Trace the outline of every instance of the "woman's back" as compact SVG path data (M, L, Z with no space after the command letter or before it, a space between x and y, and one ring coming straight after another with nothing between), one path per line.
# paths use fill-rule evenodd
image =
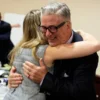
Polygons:
M11 88L8 92L4 99L5 100L19 100L20 97L20 100L45 100L45 95L43 93L39 93L40 89L39 84L37 84L31 80L29 79L24 75L22 67L24 62L27 61L29 61L37 65L39 65L39 64L38 60L34 59L36 58L32 56L32 49L24 48L20 48L20 51L19 49L15 56L14 63L13 61L13 66L15 66L17 70L17 72L21 74L23 78L22 84L21 84L16 88ZM39 58L43 58L44 56L45 49L46 49L48 45L42 45L37 48L37 52L36 53Z

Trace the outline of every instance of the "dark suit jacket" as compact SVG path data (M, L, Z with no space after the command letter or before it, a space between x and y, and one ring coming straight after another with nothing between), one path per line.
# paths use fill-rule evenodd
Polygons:
M10 24L6 22L1 20L0 25L0 40L5 40L10 39L11 29L11 25Z
M47 98L46 100L96 100L95 87L94 89L95 76L95 72L97 67L98 61L98 57L96 53L93 54L85 57L84 57L73 59L59 60L55 61L54 69L54 73L53 75L48 72L46 75L40 88L40 91L45 93ZM81 41L83 41L82 40L81 36L80 36L74 32L73 41L71 42Z
M8 57L7 59L8 54L10 51L14 46L11 40L10 39L11 29L11 25L8 23L4 21L1 21L0 24L0 60L2 63L3 64L8 63Z

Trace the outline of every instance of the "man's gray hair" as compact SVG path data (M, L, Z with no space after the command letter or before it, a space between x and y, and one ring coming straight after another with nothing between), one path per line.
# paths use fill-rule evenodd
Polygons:
M70 17L71 15L69 7L64 3L54 2L53 2L49 4L44 7L41 8L41 16L44 15L49 15L56 14L64 17L68 20L72 19Z

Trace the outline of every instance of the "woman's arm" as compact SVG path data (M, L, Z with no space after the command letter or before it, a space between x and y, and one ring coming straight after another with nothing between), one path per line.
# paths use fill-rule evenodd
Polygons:
M98 42L98 40L92 35L88 33L85 33L85 32L81 30L77 30L76 32L81 35L84 41L92 42L90 41L92 41L96 43L97 41L97 45L98 47L100 42ZM92 44L91 43L91 45L92 45ZM94 45L94 44L93 43L93 45Z
M59 45L55 47L48 46L45 53L44 60L45 64L47 65L51 65L52 62L57 59L68 59L82 57L89 55L95 52L100 50L100 42L98 41L91 35L82 31L78 31L78 33L82 36L84 41L77 42L68 44L65 44Z

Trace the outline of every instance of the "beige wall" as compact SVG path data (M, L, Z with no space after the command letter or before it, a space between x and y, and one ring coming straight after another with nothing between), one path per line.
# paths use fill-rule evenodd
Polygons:
M64 2L69 5L69 6L71 10L72 15L73 29L81 29L92 34L98 39L100 40L100 0L0 0L0 9L2 13L2 14L7 13L12 13L25 14L30 10L36 8L34 9L39 8L40 8L49 2L54 1L59 1ZM100 51L99 54L100 56ZM100 68L100 63L99 66Z

